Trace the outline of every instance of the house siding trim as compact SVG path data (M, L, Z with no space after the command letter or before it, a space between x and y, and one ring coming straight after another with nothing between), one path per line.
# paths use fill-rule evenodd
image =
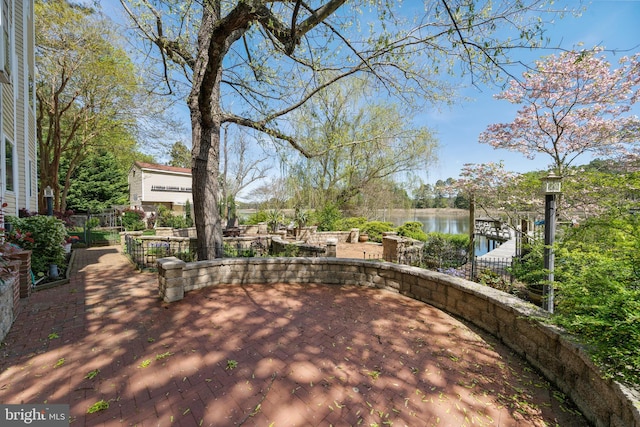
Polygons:
M7 55L10 61L9 78L7 82L0 83L0 146L1 152L0 177L0 198L8 204L4 211L7 215L17 215L21 208L32 210L37 209L37 172L33 166L37 159L36 136L36 120L34 106L34 95L30 85L35 75L35 58L34 53L35 27L33 13L33 0L8 1L10 11L7 15L12 20L9 26L10 53ZM5 148L8 142L12 144L13 191L6 191L7 183L5 178L7 173L7 155Z
M191 170L186 168L182 168L138 162L135 162L130 169L128 177L130 193L129 198L132 207L140 208L144 205L164 205L174 210L181 210L187 201L193 204L192 191L192 183Z

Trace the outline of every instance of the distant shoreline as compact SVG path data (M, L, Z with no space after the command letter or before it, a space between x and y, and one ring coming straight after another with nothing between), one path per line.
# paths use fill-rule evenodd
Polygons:
M428 215L433 214L460 215L461 216L469 214L469 210L465 209L449 208L410 208L406 209L402 208L395 208L386 211L391 215L403 216L403 214L409 213L424 214ZM260 211L258 209L245 208L247 209L238 209L238 213L246 214L250 214ZM293 209L283 209L282 211L285 213L293 212ZM383 212L383 209L379 209L378 212Z
M450 208L420 208L412 209L414 208L404 209L399 209L392 209L390 213L392 215L395 213L400 213L413 212L421 214L436 214L459 215L469 215L469 210L464 209Z

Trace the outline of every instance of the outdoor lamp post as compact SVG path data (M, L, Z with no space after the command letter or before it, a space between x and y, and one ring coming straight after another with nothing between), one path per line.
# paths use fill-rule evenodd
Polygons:
M47 209L47 216L53 216L53 190L49 185L43 190L43 194L46 201ZM59 273L57 264L49 264L49 277L54 279L58 277Z
M556 196L561 193L561 181L562 177L556 175L551 171L546 178L542 178L545 197L545 228L544 267L547 272L547 282L543 287L543 308L553 314L554 306L554 288L553 284L554 278L554 257L553 246L555 238L556 226Z
M44 197L46 201L47 209L47 215L49 216L53 216L53 196L54 198L53 189L49 186L47 186L44 190Z

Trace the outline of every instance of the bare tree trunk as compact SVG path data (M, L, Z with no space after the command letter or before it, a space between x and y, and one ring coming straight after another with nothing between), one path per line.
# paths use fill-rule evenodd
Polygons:
M227 188L228 190L228 165L229 161L228 138L228 126L223 129L222 145L223 143L223 159L222 157L223 164L223 168L221 180L222 184L221 193L223 211L222 209L222 216L227 219L227 224L230 219L228 214L229 212Z
M201 111L191 108L191 113L193 140L194 142L192 156L192 184L194 219L198 239L197 254L199 260L203 260L222 257L222 230L219 209L219 184L218 179L219 159L220 125L216 119L210 123L201 119Z
M213 24L220 19L220 4L214 1L215 7L205 7L199 34L198 42L201 47L194 69L192 90L188 100L192 126L192 186L194 217L198 242L197 247L197 256L199 260L204 260L222 257L223 252L221 218L219 211L219 176L221 120L220 97L221 59L224 55L222 45L214 45L213 53L208 51L211 41Z

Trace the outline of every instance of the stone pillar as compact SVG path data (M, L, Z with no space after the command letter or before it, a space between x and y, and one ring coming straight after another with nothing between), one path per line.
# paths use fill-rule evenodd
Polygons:
M358 243L359 241L360 230L357 228L352 228L350 231L349 237L348 240L350 243Z
M183 270L186 265L185 262L175 257L166 257L157 260L158 274L158 281L159 295L166 303L177 301L184 298L184 280L182 276Z
M336 238L328 238L326 242L326 249L325 256L328 257L336 257L337 255L337 243L338 239Z
M384 235L383 238L383 260L389 262L396 262L398 259L398 254L402 238L396 235Z

